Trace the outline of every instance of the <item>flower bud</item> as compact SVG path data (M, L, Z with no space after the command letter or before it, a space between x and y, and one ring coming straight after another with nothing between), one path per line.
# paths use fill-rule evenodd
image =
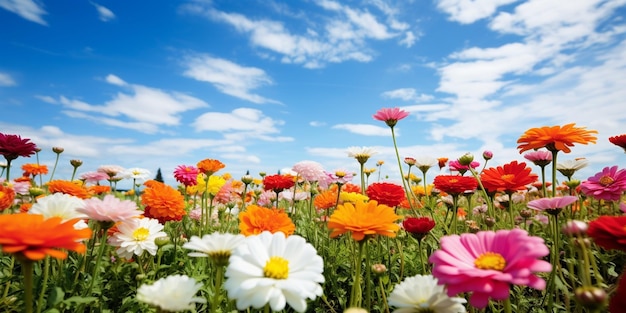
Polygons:
M416 163L416 159L411 157L405 157L404 159L404 163L410 166L414 166Z
M245 175L243 176L242 176L241 180L244 184L248 185L252 183L254 179L253 178L251 175Z
M83 161L76 159L72 159L71 161L70 159L70 163L73 167L77 168L80 167L83 163Z
M578 287L575 291L575 297L578 302L583 306L589 310L594 311L602 308L606 305L607 295L606 291L600 288L592 286L588 286L584 287Z
M563 183L571 190L573 190L577 188L581 183L581 181L580 180L572 179L573 180L568 180Z
M459 163L462 165L466 166L470 166L470 165L474 159L474 157L470 152L466 153L458 159Z
M489 227L493 227L496 223L496 222L495 218L491 217L486 217L484 221L487 226Z
M487 161L493 158L493 152L488 150L485 150L483 153L483 158Z
M155 244L160 248L164 246L169 243L170 243L170 238L167 236L163 236L155 238Z
M59 154L63 153L64 152L64 148L60 147L53 147L52 150L54 153Z
M528 209L524 209L519 211L520 215L520 216L525 219L532 217L532 210Z
M576 220L570 220L565 223L562 228L562 232L566 235L572 237L581 236L585 236L588 228L588 224L582 221Z
M387 269L385 265L383 264L373 264L371 267L372 271L375 275L380 276L384 275L387 271Z

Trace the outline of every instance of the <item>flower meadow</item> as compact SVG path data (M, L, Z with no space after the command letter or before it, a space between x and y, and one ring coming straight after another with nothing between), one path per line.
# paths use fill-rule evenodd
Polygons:
M514 312L626 312L626 279L622 278L626 262L626 202L622 199L626 188L626 170L610 164L589 178L577 177L577 171L589 164L585 159L563 160L572 149L597 142L596 131L573 125L533 127L519 136L518 150L525 160L489 167L493 154L487 150L481 155L419 157L399 155L394 129L409 113L397 108L383 108L372 116L390 128L402 184L386 181L378 175L383 162L372 160L377 151L368 147L348 147L346 157L355 159L361 169L357 174L340 169L326 169L316 161L302 160L285 173L232 176L227 173L227 164L210 158L178 166L173 174L178 184L174 187L152 178L148 169L101 165L96 172L79 173L81 160L71 160L72 176L65 180L54 176L63 147L54 147L51 156L56 158L52 169L37 162L44 153L29 139L16 134L0 134L0 153L5 160L0 176L0 310L4 312L391 312L403 313ZM37 161L13 169L12 160L37 156ZM626 150L626 135L617 135L609 138L617 147ZM133 188L127 191L116 190L118 181L131 179ZM429 181L427 171L441 172Z

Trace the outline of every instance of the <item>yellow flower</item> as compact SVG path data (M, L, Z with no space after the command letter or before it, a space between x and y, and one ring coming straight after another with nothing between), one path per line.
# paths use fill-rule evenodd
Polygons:
M363 202L370 200L367 196L360 193L354 192L341 192L340 195L340 201L345 202L352 202L350 203Z

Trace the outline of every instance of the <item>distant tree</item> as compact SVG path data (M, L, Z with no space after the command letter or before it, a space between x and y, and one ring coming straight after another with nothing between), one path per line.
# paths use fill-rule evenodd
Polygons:
M154 180L162 183L164 182L162 175L160 167L157 171L156 178L155 176Z

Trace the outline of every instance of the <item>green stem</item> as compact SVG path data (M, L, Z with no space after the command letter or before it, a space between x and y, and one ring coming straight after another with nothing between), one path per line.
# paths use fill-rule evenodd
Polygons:
M48 283L49 270L50 266L50 258L51 257L47 256L44 261L44 265L41 289L37 303L36 311L37 313L41 312L42 306L44 302L44 295L45 295Z
M5 286L5 288L2 295L2 299L6 299L11 285L11 278L13 275L13 271L15 264L15 258L13 255L11 258L11 261L8 272L9 274L7 282Z
M52 181L57 167L60 155L58 152L56 155L56 157L53 169L50 176L49 181L49 182Z
M384 311L385 313L389 313L389 307L388 302L386 296L385 297L386 292L385 288L383 286L382 279L378 278L377 280L378 280L380 291L382 298L384 307Z
M421 268L420 274L424 275L424 274L426 271L426 266L423 259L423 254L421 246L422 239L418 239L418 251Z
M33 313L33 262L27 260L22 263L24 278L24 299L25 309L24 307L26 313Z
M552 149L552 186L551 184L552 189L552 193L551 197L555 197L556 195L556 191L557 181L556 176L557 178L556 172L557 174L557 158L558 150L554 149L553 151Z
M407 199L409 201L409 205L411 209L413 209L413 205L410 200L410 198L409 189L407 188L406 181L405 181L402 167L402 163L400 159L399 152L397 147L397 143L396 141L394 127L391 127L392 138L395 152L399 168L400 173L400 177L404 187Z
M489 196L479 176L478 175L471 166L469 166L469 170L473 177L477 180L479 188L480 188L484 198L483 200L486 202L488 209L488 213L490 217L495 217L495 214L493 206L493 202Z
M83 295L86 297L90 296L94 285L97 280L98 281L100 264L102 260L107 244L106 245L107 229L104 227L99 227L102 231L102 235L99 248L98 253L92 275L92 278L88 286L88 287Z
M363 247L367 239L365 238L358 242L358 251L356 257L354 276L352 288L351 287L350 307L361 307L361 298L362 298L360 282L361 278L362 267L361 263L363 252Z
M210 310L212 313L217 312L217 309L220 305L220 301L221 289L224 273L224 266L218 265L216 269L216 278L214 286L214 293L213 298L211 304L211 308Z
M512 310L510 296L503 301L504 305L504 312L507 313L512 313Z
M10 175L11 161L13 161L5 158L7 160L6 171L6 182L8 183L10 180Z
M360 172L361 188L361 192L364 196L366 194L365 189L365 179L364 168L364 164L363 162L359 162L360 164Z

